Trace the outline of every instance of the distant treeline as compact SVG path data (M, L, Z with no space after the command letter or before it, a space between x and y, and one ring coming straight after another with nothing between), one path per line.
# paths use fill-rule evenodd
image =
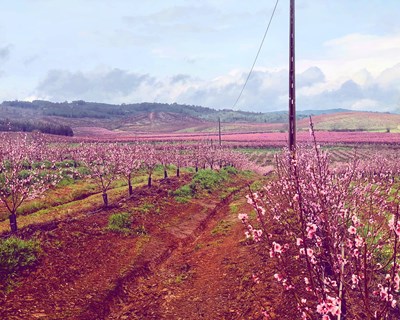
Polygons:
M23 121L19 121L4 119L0 119L0 131L26 132L32 132L37 131L43 133L58 135L69 136L73 136L73 131L71 127L65 125L43 122Z
M41 100L35 100L31 102L21 101L4 101L0 106L4 108L17 109L23 113L23 110L34 110L36 116L56 116L66 118L82 118L109 119L122 118L128 116L133 116L145 113L156 112L161 112L174 113L204 120L217 122L219 117L222 122L246 122L279 123L286 122L288 117L287 112L268 112L264 113L225 109L217 110L210 108L192 105L174 103L170 104L166 103L145 102L139 103L114 105L114 104L99 103L80 100L69 102L52 102ZM297 116L298 120L307 116L299 113Z

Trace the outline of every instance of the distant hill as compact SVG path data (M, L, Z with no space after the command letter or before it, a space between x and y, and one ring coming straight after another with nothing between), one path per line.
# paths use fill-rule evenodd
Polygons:
M347 112L344 112L313 116L312 119L316 130L331 131L370 131L393 132L400 132L400 115L396 114L373 112L358 112L351 111ZM298 121L297 126L300 129L306 129L309 125L309 121L305 119Z
M347 109L339 108L335 108L337 109L318 110L303 110L297 111L297 115L303 115L307 116L307 117L311 115L312 116L327 114L341 113L348 112L358 112Z
M56 103L42 100L36 100L32 102L18 101L4 101L0 106L0 120L47 124L50 128L59 127L70 127L77 134L85 135L90 131L97 132L133 132L139 134L144 133L167 132L215 132L217 119L220 118L223 125L223 132L263 132L286 131L288 115L287 111L281 111L262 113L228 110L217 110L200 106L159 103L142 103L117 105L82 101ZM316 130L350 131L399 131L400 115L368 112L356 112L344 109L331 109L329 110L309 110L297 112L297 128L305 131L308 127L308 117L312 115Z
M69 119L80 119L84 118L99 119L109 119L123 118L127 116L136 116L141 114L156 113L172 113L179 114L208 121L217 121L219 116L223 122L272 122L277 123L285 121L287 117L287 112L272 112L262 113L228 110L229 109L219 110L199 106L189 105L158 103L142 103L117 105L91 102L79 101L57 103L40 100L36 100L31 102L19 101L4 101L0 106L0 117L17 118L21 117L32 119L32 117L39 118L50 116L54 116ZM299 113L299 119L306 115Z

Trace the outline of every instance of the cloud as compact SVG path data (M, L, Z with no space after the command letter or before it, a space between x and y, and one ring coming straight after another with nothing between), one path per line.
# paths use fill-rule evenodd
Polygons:
M309 87L318 83L326 81L325 80L325 76L323 72L317 67L311 67L299 75L298 74L296 84L298 88L303 87Z
M218 24L211 25L209 22L211 17L215 21L220 21L221 13L215 8L208 6L172 6L151 14L146 15L126 16L122 19L130 26L138 27L150 31L158 31L163 30L163 32L190 33L195 33L212 32L218 30ZM204 20L206 16L208 19Z
M172 84L177 83L188 83L186 82L190 81L191 77L189 75L183 74L178 74L172 77L171 78L171 82Z
M146 74L142 75L137 74L118 69L114 69L103 72L88 72L90 73L77 72L73 73L69 71L61 70L55 70L49 71L44 80L37 86L37 95L44 96L56 101L63 100L72 100L81 99L93 101L108 101L113 102L125 97L134 92L142 85L154 85L156 80Z
M40 60L40 55L39 55L35 54L37 55L32 55L25 59L23 62L26 67L31 65L37 61Z
M395 111L400 97L400 64L398 64L383 71L375 77L365 70L360 71L354 75L354 81L350 75L347 80L343 82L336 88L331 88L329 84L321 86L316 85L312 90L299 90L298 95L298 103L302 109L317 109L340 108L344 108L356 110L375 111Z
M400 34L388 35L382 36L354 33L356 34L349 34L343 37L327 41L324 45L336 55L338 54L345 55L349 59L369 59L380 58L378 59L393 57L400 51Z
M383 88L395 88L400 89L400 63L399 63L394 66L385 70L378 76L377 81L378 85Z
M7 46L0 48L0 60L4 60L8 59L10 55L11 45L7 45Z
M162 78L146 74L139 74L119 69L108 69L110 70L83 72L71 72L63 70L51 70L39 85L34 95L57 101L85 99L83 100L113 103L125 103L149 101L172 103L174 102L198 105L220 109L225 108L232 108L247 77L247 73L239 70L235 70L210 80L193 77L187 74L178 74ZM394 111L398 106L400 99L400 63L384 70L375 77L366 70L362 70L346 78L336 86L332 86L321 69L315 66L309 68L297 75L297 110L343 108L358 110L365 110ZM237 106L242 110L259 111L264 112L278 110L286 110L288 103L288 69L276 69L256 68L252 74Z

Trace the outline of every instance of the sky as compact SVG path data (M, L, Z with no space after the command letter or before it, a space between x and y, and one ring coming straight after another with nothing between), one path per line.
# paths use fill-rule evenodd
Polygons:
M255 57L273 10L276 0L38 0L1 1L0 38L0 100L48 100L57 102L80 100L120 104L143 102L178 103L222 109L231 109L239 95ZM400 1L395 0L296 0L296 68L297 110L342 108L367 111L400 112ZM254 70L235 110L265 112L288 109L288 82L289 0L279 0L277 9Z

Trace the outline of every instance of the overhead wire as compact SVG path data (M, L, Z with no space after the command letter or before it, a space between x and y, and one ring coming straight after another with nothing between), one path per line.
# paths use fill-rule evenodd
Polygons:
M257 53L255 57L254 61L243 86L238 97L235 102L232 109L235 109L236 106L241 97L246 86L252 73L260 53L264 43L265 39L267 35L272 21L276 11L277 5L278 7L279 0L276 0L276 2L270 18L266 29L262 40Z

